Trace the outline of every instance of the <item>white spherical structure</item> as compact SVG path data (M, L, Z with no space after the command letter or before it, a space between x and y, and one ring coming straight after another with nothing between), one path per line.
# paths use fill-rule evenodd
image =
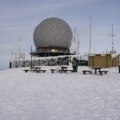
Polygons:
M73 37L71 28L70 27L64 20L58 18L52 17L50 18L48 18L44 20L38 25L37 26L34 31L33 40L34 38L34 43L36 47L37 51L39 49L64 49L62 50L67 49L69 49L71 44L72 37Z

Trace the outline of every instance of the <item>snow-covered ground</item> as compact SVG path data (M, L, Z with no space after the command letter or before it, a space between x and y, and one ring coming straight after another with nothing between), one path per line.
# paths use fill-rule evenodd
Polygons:
M103 76L92 74L83 75L82 70L90 68L86 67L79 67L79 71L76 73L67 72L67 73L56 73L52 74L49 69L52 67L44 67L42 68L47 69L47 73L36 73L28 72L26 73L22 70L26 68L15 68L7 70L0 71L0 120L120 120L120 73L118 73L118 68L106 68L109 72Z

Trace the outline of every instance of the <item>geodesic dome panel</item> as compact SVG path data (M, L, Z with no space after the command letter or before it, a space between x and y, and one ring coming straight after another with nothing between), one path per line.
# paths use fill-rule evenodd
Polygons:
M33 40L34 38L34 43L37 49L46 47L51 48L49 47L53 48L52 47L58 48L56 47L63 48L70 48L71 41L73 36L72 33L72 31L69 25L63 20L58 18L52 17L53 18L48 18L44 20L38 25L37 26L34 31Z

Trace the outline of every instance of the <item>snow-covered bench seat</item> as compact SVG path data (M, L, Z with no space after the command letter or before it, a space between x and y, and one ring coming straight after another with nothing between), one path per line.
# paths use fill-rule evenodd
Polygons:
M25 71L24 69L25 73L31 70L29 69L25 69Z
M48 70L43 70L39 69L41 70L37 69L31 70L34 72L39 72L37 73L42 72L44 73Z
M103 70L99 70L101 71L98 71L102 77L102 75L104 74L102 73L107 74L108 71Z
M63 72L67 73L68 71L73 72L73 70L60 70L58 71L62 73Z
M83 74L86 75L86 73L88 73L92 74L92 71L90 70L83 70Z

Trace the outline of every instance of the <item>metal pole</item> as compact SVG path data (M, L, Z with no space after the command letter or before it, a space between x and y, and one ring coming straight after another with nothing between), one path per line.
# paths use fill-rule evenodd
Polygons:
M114 37L115 35L113 29L113 23L112 26L112 34L109 35L112 37L112 51L110 52L115 53L114 48Z
M30 63L31 67L31 72L32 70L32 45L31 48L31 65Z
M118 67L119 70L119 74L120 72L120 53L119 56L119 69Z
M89 53L91 53L91 15L90 17L90 44L89 49Z
M9 70L12 66L12 63L13 62L9 61Z

